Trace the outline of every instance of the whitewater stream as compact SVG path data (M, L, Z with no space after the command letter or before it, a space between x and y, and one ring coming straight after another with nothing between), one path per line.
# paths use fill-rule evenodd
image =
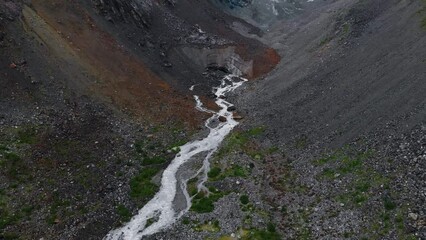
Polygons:
M204 184L207 180L207 174L210 169L209 159L218 148L220 144L224 139L238 123L233 119L232 112L227 110L232 104L223 99L226 94L233 91L240 86L247 80L235 75L227 75L221 81L220 86L213 89L216 99L216 103L221 109L217 112L205 108L197 95L194 96L196 103L196 109L203 112L211 113L213 115L205 121L205 125L209 130L208 136L201 140L197 140L187 143L180 147L180 151L164 171L162 177L160 190L143 208L139 210L138 214L132 218L130 222L118 229L113 230L106 235L104 240L137 240L141 239L145 236L154 234L170 226L190 209L192 200L186 189L188 180L199 176L198 191L208 191ZM203 153L207 155L204 158L202 166L195 175L187 179L178 179L177 173L182 165L186 163L192 158ZM173 203L177 195L178 187L182 190L186 200L186 207L182 210L176 212ZM224 116L227 120L218 124L212 124L218 121L219 116ZM147 226L149 221L154 223ZM189 89L193 90L194 86Z

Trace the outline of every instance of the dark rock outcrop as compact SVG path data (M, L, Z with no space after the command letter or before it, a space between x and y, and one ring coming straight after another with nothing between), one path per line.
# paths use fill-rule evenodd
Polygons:
M152 18L151 12L154 2L150 0L139 1L131 0L130 1L124 0L93 0L93 2L100 14L104 16L108 21L114 22L118 21L128 23L132 23L142 28L149 28Z

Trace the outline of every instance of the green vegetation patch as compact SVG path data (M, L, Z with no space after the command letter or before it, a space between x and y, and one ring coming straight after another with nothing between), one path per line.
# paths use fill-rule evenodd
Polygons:
M325 36L327 37L322 38L319 44L320 47L325 45L329 43L332 39L333 38L329 36Z
M129 209L124 206L125 205L119 204L116 209L117 213L120 217L121 222L127 222L131 219L132 215Z
M340 203L347 209L361 208L364 211L370 211L371 221L366 222L366 229L361 239L379 239L388 238L390 234L397 234L397 239L410 239L412 236L408 234L404 222L404 216L407 216L408 210L399 204L397 200L398 193L392 191L389 185L393 179L392 175L379 172L368 165L365 160L373 156L373 151L358 152L347 147L337 151L330 155L319 159L313 162L314 165L324 168L318 179L320 181L325 181L340 178L346 185L342 187L346 191L340 191L333 198ZM382 207L378 209L370 208L368 203L375 202L380 200ZM345 232L342 237L353 237L353 232ZM330 214L330 218L337 217L339 212L337 211ZM307 234L305 239L310 239ZM300 239L304 239L300 235Z
M254 229L256 228L248 229L239 229L236 234L237 234L237 238L243 240L278 240L282 239L282 238L278 232L276 232L275 227L272 223L269 223L266 229ZM218 240L231 240L236 239L234 236L226 235L219 237Z
M9 232L5 232L7 233L0 233L0 239L7 240L11 240L18 239L20 238L18 234Z
M368 168L364 168L363 171L356 172L356 178L350 181L347 187L348 191L342 194L337 197L337 201L346 204L352 204L352 206L360 205L365 202L369 199L374 196L374 189L377 189L381 187L387 188L388 184L390 180L384 176Z
M244 178L248 176L250 174L250 170L247 168L237 165L232 165L232 166L223 170L220 167L216 166L212 168L211 169L208 174L209 179L213 181L222 180L228 177L240 177Z
M221 168L217 167L213 167L213 169L212 167L208 173L208 177L211 178L216 178L220 175L221 171Z
M211 232L219 232L221 228L220 228L218 219L217 221L216 219L215 221L206 223L204 224L200 224L194 227L194 230L197 231L202 232L200 231Z
M175 154L176 153L180 151L180 147L186 144L189 140L189 139L184 138L186 139L179 139L177 140L168 147L168 149L172 150Z
M405 240L418 239L412 234L408 234L404 224L404 217L402 217L407 215L408 211L406 206L399 208L392 203L390 208L385 205L383 210L377 214L376 218L373 223L368 226L367 232L372 234L365 239L381 239L385 238L392 232L396 233L398 239ZM386 204L386 199L384 203Z
M383 203L385 210L390 211L390 210L394 210L397 207L395 203L390 196L385 196L383 199Z
M66 208L71 205L70 201L61 197L56 191L51 197L51 203L49 207L50 212L49 210L50 215L46 218L47 223L53 225L53 224L57 224L61 215L66 215L68 214Z
M143 166L156 165L162 164L166 162L167 162L166 158L165 158L161 156L156 156L152 157L146 157L142 160L142 164Z
M424 0L422 1L424 6L418 11L417 12L420 16L421 14L421 18L420 27L425 30L426 30L426 0Z
M4 209L0 213L0 230L4 229L6 227L19 221L20 217L20 215L15 214L11 213Z
M25 181L31 179L30 168L29 170L28 166L22 158L17 154L13 152L8 150L8 148L4 146L0 149L0 171L1 171L10 179L14 181L16 181L20 183Z
M158 190L159 187L155 184L151 182L151 179L159 172L159 168L153 167L147 167L140 170L142 171L130 180L130 196L135 199L146 200L151 197L155 195L155 194Z
M328 178L335 178L340 176L358 172L362 170L363 166L363 162L372 155L371 151L362 152L358 152L354 153L347 150L340 150L329 156L324 157L314 161L314 165L321 166L328 164L323 170L321 176Z
M256 230L251 230L249 235L247 239L254 240L278 240L282 239L280 235L276 232L275 227L272 223L268 223L267 228L266 230L260 230L254 229Z
M253 151L252 146L249 146L249 142L255 137L260 135L265 131L265 127L258 127L245 131L236 131L232 133L227 137L219 151L217 155L220 159L221 158L226 155L232 151L238 150L242 150L249 154L250 155L255 155L257 154Z
M191 197L197 194L198 192L197 184L198 180L197 178L192 178L194 179L190 179L187 183L187 190L189 194L190 197L191 195Z
M25 144L33 144L37 143L37 137L38 133L36 128L34 127L28 126L24 126L26 127L22 127L17 130L17 134L19 142Z
M180 147L186 143L187 139L179 139L170 145L171 146L166 147L161 144L156 142L157 141L149 140L137 141L134 145L135 150L136 154L136 157L140 159L142 163L142 166L161 165L167 162L168 159L172 158L172 154L175 154L180 151Z
M227 176L236 177L247 177L249 173L247 168L242 167L242 166L235 165L230 168L228 173Z
M249 202L249 197L247 195L243 195L240 197L240 201L243 205L247 205Z
M207 193L201 192L197 193L194 197L192 203L191 210L198 213L205 213L212 212L214 209L214 203L224 196L225 194L220 192L216 190L217 191L211 191L213 192L208 195L205 194Z

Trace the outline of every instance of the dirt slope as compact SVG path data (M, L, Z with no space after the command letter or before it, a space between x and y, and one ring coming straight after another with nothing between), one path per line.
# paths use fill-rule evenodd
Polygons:
M284 60L269 77L260 83L255 92L246 94L247 99L261 99L249 102L247 111L271 125L281 125L276 128L277 134L282 136L309 135L312 141L322 140L327 136L334 134L334 143L340 145L367 131L382 127L386 122L406 116L411 118L401 123L401 129L410 128L424 120L425 112L425 65L424 58L426 54L424 30L420 26L421 17L415 13L423 6L418 2L410 2L374 1L369 4L357 4L352 7L341 9L343 3L337 3L312 12L317 16L307 23L305 17L295 21L296 29L289 24L282 27L278 27L267 41L281 47L280 51ZM319 15L319 11L330 11L337 9L326 17Z
M249 116L245 123L249 126L265 126L265 135L257 142L267 147L278 146L283 152L284 157L269 158L265 169L266 189L264 195L274 207L285 208L285 213L276 216L286 239L423 239L425 235L425 197L424 193L426 101L426 32L422 23L424 16L424 3L420 1L342 1L317 3L304 11L302 15L271 27L263 41L277 48L283 59L274 72L261 81L250 84L238 99L244 113Z

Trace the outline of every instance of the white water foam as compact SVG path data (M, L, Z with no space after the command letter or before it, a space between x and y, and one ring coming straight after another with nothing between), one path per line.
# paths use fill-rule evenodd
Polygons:
M201 180L198 185L198 191L209 191L204 185L208 178L207 174L210 169L209 159L217 149L223 140L238 123L232 117L232 113L226 109L233 105L223 99L226 94L233 91L240 86L247 80L234 75L228 75L223 78L220 86L214 89L214 93L216 97L216 103L221 109L217 112L208 109L204 107L198 96L194 96L197 110L213 114L213 116L206 120L205 125L210 131L207 137L203 139L190 142L180 147L180 151L164 171L162 177L160 190L143 208L139 210L138 214L131 219L131 221L119 229L113 230L104 237L104 240L136 240L141 239L145 236L154 234L172 225L178 219L190 209L192 200L186 189L188 179L180 181L179 185L183 192L186 199L186 208L177 214L173 207L173 202L176 196L178 184L178 180L176 174L181 166L194 156L200 153L207 152L207 156L204 159L202 167L195 176L202 174ZM220 116L226 117L226 122L221 123L214 127L209 126L214 121ZM147 227L147 223L150 219L156 221ZM190 90L194 90L192 86Z

